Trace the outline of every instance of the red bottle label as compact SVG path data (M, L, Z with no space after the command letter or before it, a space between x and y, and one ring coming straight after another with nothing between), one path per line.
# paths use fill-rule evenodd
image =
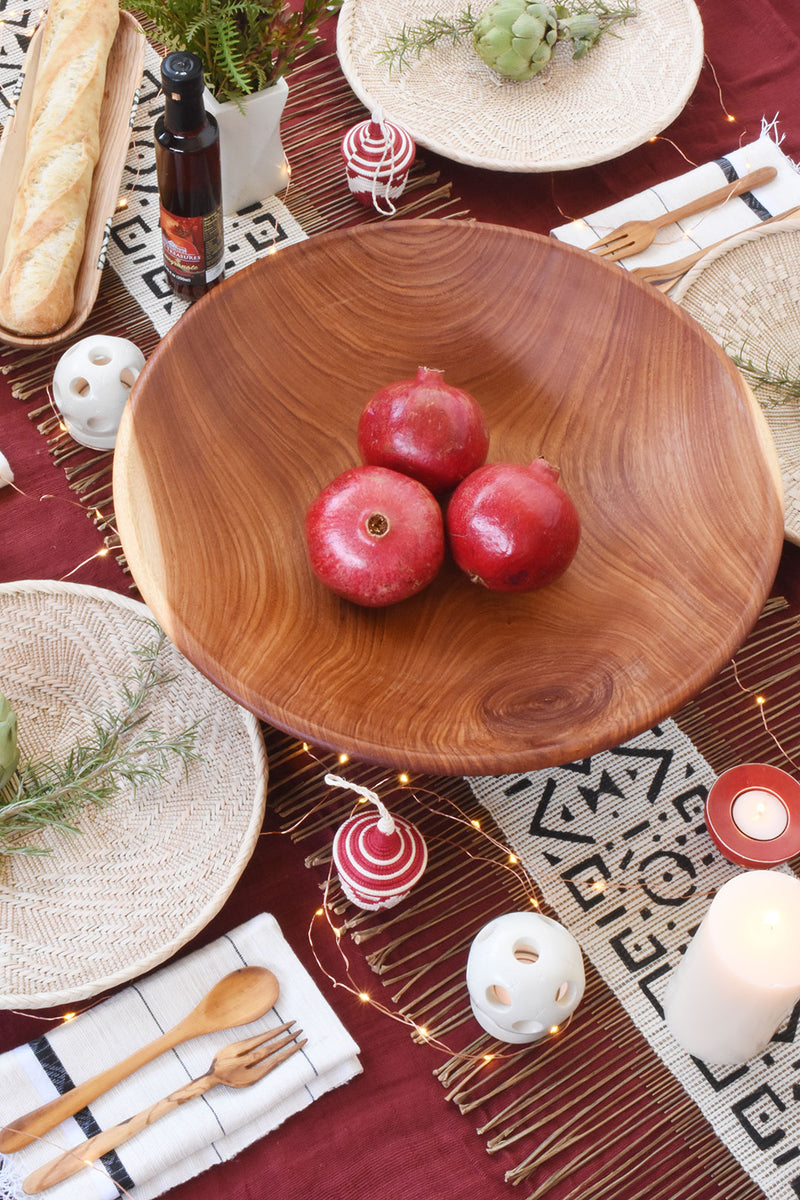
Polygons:
M209 282L221 275L224 264L224 247L222 213L220 209L204 216L185 217L169 213L162 205L160 210L163 257L168 274L182 282L195 282L201 279Z

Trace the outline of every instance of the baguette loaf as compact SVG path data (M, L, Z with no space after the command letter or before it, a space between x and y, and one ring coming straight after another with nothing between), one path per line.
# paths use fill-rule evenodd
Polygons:
M83 252L93 172L99 155L99 129L107 60L119 21L118 0L50 0L36 76L24 159L0 273L0 323L15 333L32 336L50 334L65 324L74 308L75 282Z

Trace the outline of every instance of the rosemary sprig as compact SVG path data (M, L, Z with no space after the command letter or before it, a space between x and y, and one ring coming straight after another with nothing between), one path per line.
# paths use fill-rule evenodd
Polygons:
M472 33L477 22L477 17L469 6L460 13L449 19L436 15L424 18L416 25L404 24L397 34L386 38L384 47L377 52L380 60L386 62L391 69L395 68L402 69L412 55L417 58L427 49L446 39L455 45L464 37Z
M775 397L763 397L761 401L766 408L778 407L784 403L800 400L800 372L797 365L793 366L787 362L771 365L771 352L768 351L762 365L755 363L748 353L745 343L737 350L732 350L727 344L723 347L738 369L758 388L769 387L780 394Z
M48 828L67 833L78 832L73 819L88 804L102 809L113 802L126 782L135 788L149 780L165 781L173 758L177 757L188 771L189 764L201 757L194 751L199 722L177 734L166 734L145 726L150 714L145 705L156 689L174 679L160 670L158 658L166 636L153 622L147 621L158 633L153 642L133 650L141 665L121 687L121 710L92 717L92 735L72 748L65 760L25 761L0 794L0 855L13 853L42 854L49 850L23 840Z

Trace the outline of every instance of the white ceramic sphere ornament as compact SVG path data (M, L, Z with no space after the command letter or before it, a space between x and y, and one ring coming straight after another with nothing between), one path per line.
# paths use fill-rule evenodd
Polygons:
M585 986L585 975L581 950L575 938L559 923L537 912L513 912L497 917L482 928L473 940L467 961L466 978L473 1014L484 1030L500 1041L520 1044L538 1041L571 1016L582 998Z
M90 448L101 450L113 449L123 410L130 391L145 363L144 356L137 346L127 339L99 334L87 337L77 342L62 355L56 366L53 381L53 397L69 433L74 440Z
M352 816L339 827L334 838L332 855L342 889L348 899L362 909L376 911L393 907L403 900L425 871L427 864L427 847L423 836L413 824L401 817L390 814L375 792L327 774L324 781L333 786L344 786L356 791L375 806L365 813Z

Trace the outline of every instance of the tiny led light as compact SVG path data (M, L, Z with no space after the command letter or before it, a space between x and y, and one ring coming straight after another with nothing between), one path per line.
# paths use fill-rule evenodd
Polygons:
M359 992L359 999L365 1002L369 1002L370 998L369 994L365 992Z
M550 1027L549 1031L550 1035L556 1035L559 1031L559 1025L555 1025Z
M343 752L338 755L338 762L341 764L346 764L349 760L349 754Z
M508 862L513 865L520 863L518 857L512 853L508 857Z
M74 1020L77 1015L77 1012L68 1012L63 1015L63 1022L66 1023L70 1021Z
M477 819L471 819L470 823L472 827L479 830L481 828L480 823Z
M409 776L403 771L398 777L400 783L406 785L409 781Z
M766 702L766 698L762 695L757 695L755 698L755 702L759 707L763 706Z

